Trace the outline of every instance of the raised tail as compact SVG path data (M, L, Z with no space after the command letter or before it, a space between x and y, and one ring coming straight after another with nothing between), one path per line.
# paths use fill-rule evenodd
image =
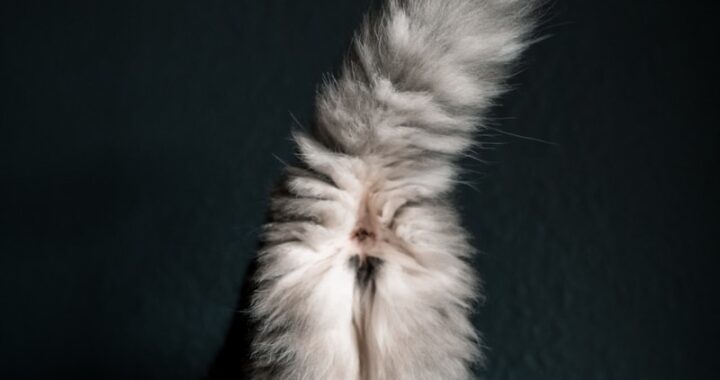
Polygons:
M527 45L532 24L528 20L535 3L521 0L390 0L377 15L368 16L354 40L351 51L337 79L327 80L321 87L317 99L315 138L328 148L354 156L376 156L414 160L429 154L451 160L471 146L473 133L481 124L483 115L495 97L501 92L510 67Z

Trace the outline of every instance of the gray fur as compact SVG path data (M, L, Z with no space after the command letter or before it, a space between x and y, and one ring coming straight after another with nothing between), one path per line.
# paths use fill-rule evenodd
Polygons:
M325 82L318 93L315 129L309 134L295 133L302 167L290 168L271 204L269 223L265 226L251 313L260 326L252 346L255 379L345 379L350 380L471 379L471 365L482 360L479 338L468 318L474 300L479 296L478 279L466 261L474 251L447 197L457 179L456 161L473 143L472 137L481 124L483 114L503 88L508 69L528 43L530 2L519 0L389 0L380 12L366 20L353 42L353 48L338 78Z

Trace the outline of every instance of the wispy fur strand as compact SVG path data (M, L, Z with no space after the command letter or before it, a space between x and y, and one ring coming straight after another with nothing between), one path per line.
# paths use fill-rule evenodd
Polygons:
M299 165L290 168L271 200L269 219L263 233L251 313L259 327L252 345L253 375L255 379L338 379L342 380L471 379L471 366L482 360L479 338L468 318L473 302L480 294L477 278L467 261L474 251L448 199L457 175L456 161L473 143L473 135L482 123L483 114L501 91L510 66L528 44L530 3L522 0L389 0L378 13L366 18L338 77L321 85L316 101L316 118L313 131L293 134L299 149Z

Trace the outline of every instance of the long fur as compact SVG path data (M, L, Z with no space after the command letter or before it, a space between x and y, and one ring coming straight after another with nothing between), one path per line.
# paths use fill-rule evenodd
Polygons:
M473 135L482 124L482 116L502 89L510 65L528 44L530 3L520 0L389 0L378 13L367 18L357 35L339 76L321 85L316 101L316 118L313 131L293 134L299 150L299 165L290 168L272 198L269 219L264 230L251 312L259 327L252 346L254 379L338 379L342 380L471 379L471 367L482 360L479 337L468 318L474 301L480 294L477 278L467 261L473 250L448 197L459 173L455 163L473 144Z

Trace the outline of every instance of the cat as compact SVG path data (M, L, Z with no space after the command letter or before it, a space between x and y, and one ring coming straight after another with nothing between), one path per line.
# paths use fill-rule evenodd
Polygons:
M536 3L522 0L388 0L378 11L366 17L337 78L326 79L318 91L313 129L292 133L298 148L298 164L289 168L271 198L268 221L263 230L250 312L258 327L252 345L252 370L254 379L336 379L340 380L471 379L474 366L483 360L481 339L468 318L480 293L479 280L468 262L474 251L449 198L458 177L457 160L473 146L473 135L482 127L483 115L503 89L511 67L529 43Z

